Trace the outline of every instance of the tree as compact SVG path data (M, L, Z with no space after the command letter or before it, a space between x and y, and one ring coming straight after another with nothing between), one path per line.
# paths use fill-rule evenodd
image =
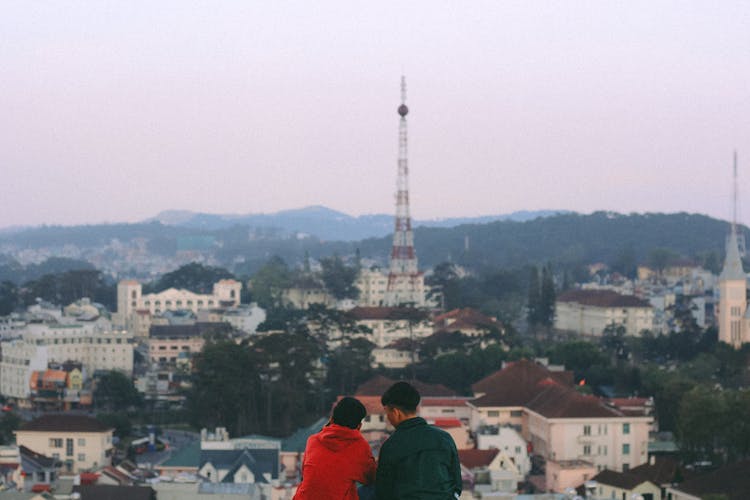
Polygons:
M276 308L282 305L282 292L292 284L292 274L284 260L278 256L274 256L265 263L253 276L251 280L252 292L257 303L262 307L266 309Z
M328 292L332 294L335 298L339 300L347 298L356 299L359 294L359 289L354 285L359 272L358 266L347 266L337 254L332 257L319 259L322 267L321 277Z
M137 408L143 406L143 400L141 395L135 387L131 379L121 372L117 371L109 371L97 379L93 396L95 404L98 408L102 408L114 412L126 411L130 408Z
M539 324L540 312L540 302L541 286L538 268L534 266L532 266L529 271L529 277L527 305L527 322L530 327L536 326Z
M11 314L16 308L18 304L18 288L13 282L7 281L0 282L0 316L5 316Z
M214 284L222 279L235 279L234 275L224 268L210 266L206 266L197 262L193 262L182 266L176 270L165 274L156 282L144 287L144 292L159 292L171 288L184 289L189 290L195 293L203 294L212 293Z
M555 303L556 297L554 279L549 265L545 265L542 270L542 277L540 287L538 306L538 320L539 324L547 328L551 328L554 324L555 312Z
M121 439L130 436L132 432L132 424L131 420L127 414L122 412L120 413L101 413L96 416L97 419L104 424L114 428L114 435Z
M0 444L7 445L15 442L15 438L14 431L18 430L22 422L22 420L20 416L14 412L4 412L0 418Z
M260 430L263 400L260 391L260 357L245 345L239 345L232 341L208 342L202 352L195 357L194 370L191 387L187 394L187 405L190 422L195 426L212 428L218 426L226 427L231 435L241 435Z

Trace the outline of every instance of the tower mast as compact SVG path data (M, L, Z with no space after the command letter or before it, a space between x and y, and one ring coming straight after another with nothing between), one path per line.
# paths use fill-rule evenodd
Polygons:
M423 291L419 285L419 274L413 239L409 206L408 171L408 145L407 122L406 117L409 111L406 105L406 87L405 76L401 77L401 103L397 110L400 117L399 126L399 144L396 201L396 213L387 287L384 301L387 306L395 306L408 303L420 305L424 303Z

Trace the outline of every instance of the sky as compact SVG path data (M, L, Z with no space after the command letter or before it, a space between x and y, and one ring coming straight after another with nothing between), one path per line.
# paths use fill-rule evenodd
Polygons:
M418 219L499 214L522 210L560 209L584 212L696 212L730 220L732 216L732 153L739 151L739 221L747 223L750 195L750 1L438 1L190 1L53 1L1 0L0 5L0 226L140 221L168 209L245 215L320 204L349 214L394 213L397 168L399 83L402 73L407 78L411 215Z

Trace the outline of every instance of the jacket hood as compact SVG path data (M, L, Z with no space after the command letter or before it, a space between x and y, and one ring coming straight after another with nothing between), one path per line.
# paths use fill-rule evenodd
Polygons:
M339 451L346 448L355 442L362 439L362 435L358 429L353 429L333 423L324 427L315 437L322 446L332 451Z

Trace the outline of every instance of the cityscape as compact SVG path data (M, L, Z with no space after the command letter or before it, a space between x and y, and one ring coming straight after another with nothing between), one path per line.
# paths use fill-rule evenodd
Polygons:
M2 120L8 183L0 191L0 431L0 499L157 500L275 500L329 497L310 488L312 443L325 431L340 426L336 411L356 399L364 412L347 431L366 441L374 476L345 480L350 498L384 498L382 463L408 422L421 421L448 441L457 458L454 498L521 500L734 500L750 498L750 325L745 174L750 111L747 91L726 90L749 77L747 66L723 72L748 53L749 6L731 2L713 11L695 3L676 13L664 3L565 9L513 5L409 6L392 28L381 24L401 6L386 4L382 13L324 1L320 13L297 5L298 20L286 8L222 3L216 12L196 3L155 5L149 16L107 3L62 11L56 5L4 6L10 51L0 52L13 71L0 78L11 89L0 101L18 114ZM483 92L491 115L499 108L498 94L522 87L526 76L486 73L498 51L488 40L520 43L507 65L537 82L556 68L579 68L585 81L620 66L633 87L618 94L591 95L562 130L552 109L572 107L571 94L547 95L507 105L507 127L481 114L475 92ZM637 124L631 108L646 112L650 98L679 87L698 101L712 94L733 123L720 140L683 118L702 109L711 128L719 119L700 105L680 113L666 103ZM262 78L274 79L280 93L251 105L232 92ZM328 52L341 66L332 95L315 96L317 68L329 69ZM439 51L478 80L461 80L444 65L447 83L427 70ZM551 157L535 151L523 160L505 141L527 135L545 139L538 144ZM128 74L119 97L102 98L97 78ZM392 393L402 383L419 394L414 416ZM271 72L235 80L238 60ZM47 103L59 106L60 122L39 125ZM632 56L649 61L651 48L666 58L635 72ZM449 112L455 97L466 98L466 116ZM562 72L563 88L576 88L578 72ZM422 16L434 31L406 34ZM537 24L550 30L527 42L525 30ZM686 70L684 87L666 74L678 67ZM697 76L703 63L717 72L707 83ZM343 103L329 115L321 110L331 97ZM255 108L268 122L240 121ZM463 56L481 42L477 66ZM403 49L404 68L390 68L394 54ZM264 19L283 32L284 41L262 27ZM600 33L595 20L623 21ZM586 150L575 134L601 140ZM522 55L551 57L526 67ZM691 40L686 50L661 35ZM340 39L322 26L321 19L341 29ZM196 81L175 83L169 75L192 76ZM393 37L379 46L367 33ZM454 36L458 57L441 40ZM174 83L157 91L151 79ZM704 49L692 35L713 40ZM280 71L273 56L291 63ZM79 88L91 101L73 99ZM651 70L654 81L636 79Z

